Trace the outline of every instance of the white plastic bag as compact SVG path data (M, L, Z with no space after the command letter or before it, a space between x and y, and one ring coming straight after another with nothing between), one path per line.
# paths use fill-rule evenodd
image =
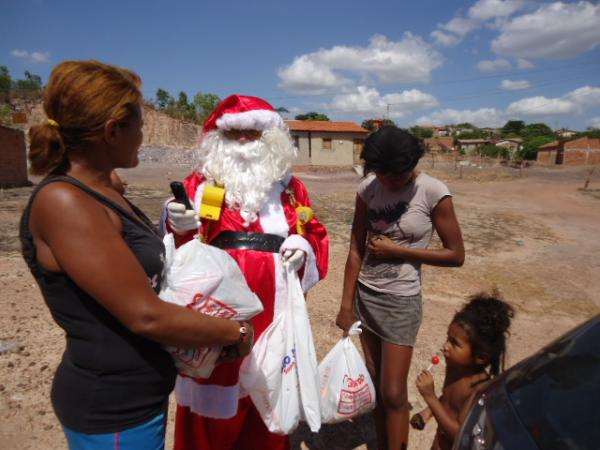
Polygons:
M288 303L284 311L276 317L259 338L250 354L243 362L240 372L240 382L244 390L248 393L270 432L281 434L290 434L297 426L300 421L306 421L313 432L317 432L321 425L318 386L318 371L316 355L306 304L298 276L295 270L284 264L286 268Z
M167 234L163 240L166 250L165 275L159 296L162 300L199 311L210 316L238 320L247 320L263 311L263 306L259 299L250 289L238 265L228 253L218 248L204 244L195 239L176 249L173 234ZM167 347L173 358L179 372L188 376L205 378L211 375L222 347L212 347L189 349Z
M337 423L365 413L373 409L376 403L376 397L374 385L359 352L353 343L350 336L361 334L360 326L361 322L357 321L351 326L348 336L341 339L325 357L319 365L321 418L323 423Z

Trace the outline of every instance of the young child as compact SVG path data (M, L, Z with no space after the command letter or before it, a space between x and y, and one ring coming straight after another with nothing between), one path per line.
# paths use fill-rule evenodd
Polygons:
M411 418L411 425L417 429L423 429L426 421L434 416L439 426L431 449L451 449L454 439L460 428L461 422L478 392L495 376L503 369L506 346L506 337L511 319L514 315L513 308L498 297L496 290L492 294L480 293L470 298L468 302L454 317L448 328L447 339L441 350L446 362L446 371L442 395L438 400L435 394L433 375L426 369L417 378L416 385L428 407Z

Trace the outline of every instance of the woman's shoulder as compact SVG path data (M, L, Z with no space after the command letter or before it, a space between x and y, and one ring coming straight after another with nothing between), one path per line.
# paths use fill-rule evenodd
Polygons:
M360 180L358 187L358 191L359 193L364 191L369 188L373 187L377 179L374 173L370 173Z

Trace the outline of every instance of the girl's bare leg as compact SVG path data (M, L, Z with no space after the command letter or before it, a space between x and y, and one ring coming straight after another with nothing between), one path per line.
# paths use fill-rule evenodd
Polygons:
M367 368L374 384L377 396L377 403L373 414L375 423L377 440L379 450L385 450L387 447L387 440L385 418L385 411L382 405L382 401L380 397L381 347L381 339L364 328L360 338Z

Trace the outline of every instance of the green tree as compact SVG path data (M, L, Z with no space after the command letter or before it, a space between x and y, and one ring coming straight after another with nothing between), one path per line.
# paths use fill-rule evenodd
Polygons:
M20 79L13 82L12 95L17 95L20 97L34 99L41 97L42 89L42 81L40 76L33 74L28 71L24 71L25 79Z
M549 136L553 138L556 136L551 129L546 124L542 123L533 123L524 126L521 130L520 134L523 138L527 139L535 137L544 136Z
M0 66L0 102L8 102L13 82L8 69L6 66Z
M585 137L597 139L600 138L600 128L587 127L589 128L586 131L577 133L574 137L575 139Z
M525 126L525 122L521 120L510 120L512 121L507 121L507 122L502 128L502 134L505 135L519 135L521 131Z
M409 128L409 132L415 136L416 137L421 139L426 138L431 138L433 135L433 129L429 128L425 128L417 126L412 126L414 127Z
M216 107L221 101L221 100L217 95L209 93L198 93L194 96L193 103L195 107L196 115L196 119L197 123L201 125L205 122Z
M281 114L285 113L289 113L290 111L286 108L282 106L281 106L277 108L276 107L275 111Z
M155 103L156 107L160 110L164 110L166 109L168 104L171 97L169 93L165 90L161 88L159 88L156 93L155 97L156 97Z
M396 126L395 122L389 119L367 119L369 120L364 120L361 125L363 129L364 128L372 132L376 131L377 127L390 126Z
M486 144L480 148L480 154L483 156L491 157L495 158L499 157L503 159L509 159L510 153L508 149L491 144Z
M309 112L305 114L296 115L294 120L311 121L330 121L329 117L326 115L321 113L313 112Z
M537 153L540 146L547 144L554 141L556 139L552 136L535 136L525 140L521 149L517 153L517 158L524 160L535 160L537 157Z
M462 133L459 135L459 139L484 139L489 137L490 133L487 132L483 130L478 129L474 129L471 131Z

